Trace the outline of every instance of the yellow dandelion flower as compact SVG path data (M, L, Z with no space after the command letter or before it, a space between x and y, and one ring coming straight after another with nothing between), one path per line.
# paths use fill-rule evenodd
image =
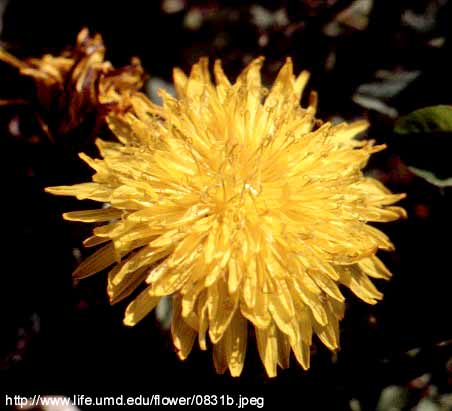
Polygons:
M102 115L112 109L125 110L125 98L129 92L134 92L142 88L144 77L144 72L138 59L134 57L130 65L115 70L110 62L104 60L105 52L105 47L99 33L91 37L87 28L81 30L77 37L76 47L63 52L58 56L47 54L40 58L30 58L23 61L18 59L4 50L0 48L0 59L18 69L21 74L31 78L35 81L37 102L49 118L45 119L38 117L45 132L51 135L52 131L64 134L79 126L90 114ZM54 118L57 113L57 126L53 124Z
M121 116L110 115L109 122L120 143L96 141L103 160L80 155L96 172L91 183L48 188L50 193L109 203L109 208L65 213L65 219L86 222L107 222L94 229L94 235L85 241L86 246L107 243L77 268L74 276L84 278L114 264L108 276L108 293L113 304L126 297L144 282L148 285L127 308L124 321L128 325L135 325L156 306L162 296L173 295L172 335L180 359L186 359L197 337L201 349L206 349L210 339L216 370L221 373L228 368L233 376L240 375L244 362L249 328L253 325L259 353L268 375L274 377L278 367L288 367L291 350L304 369L309 368L311 343L313 333L332 351L339 348L339 321L344 315L344 300L339 285L345 285L364 301L373 304L383 297L369 278L388 279L391 274L376 256L377 249L392 250L393 246L387 237L367 222L386 222L405 216L404 209L390 205L404 197L400 194L392 194L376 180L363 175L362 170L371 154L385 148L368 141L357 141L352 138L367 127L366 122L321 125L315 118L315 97L307 109L299 106L301 95L308 78L307 71L294 77L291 59L287 60L270 91L263 88L260 77L261 57L247 67L232 85L224 74L218 60L214 67L216 85L210 79L207 59L194 65L189 78L176 68L174 78L178 99L161 91L163 107L155 105L140 93L131 98L132 110Z

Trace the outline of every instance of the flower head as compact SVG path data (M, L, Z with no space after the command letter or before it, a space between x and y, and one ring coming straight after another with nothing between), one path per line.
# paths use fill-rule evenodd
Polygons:
M85 28L78 33L76 46L64 52L58 56L47 54L40 58L31 58L21 61L4 50L0 49L0 59L17 68L21 74L32 78L35 82L37 103L44 112L50 115L42 121L42 127L48 133L56 132L64 134L76 128L90 115L102 115L113 109L124 109L124 98L130 92L139 90L143 86L144 72L138 59L132 59L131 65L118 69L114 69L110 62L104 60L105 48L100 34L90 36L89 31ZM55 110L57 114L58 125L52 124L52 116L55 117Z
M96 141L103 159L92 159L83 154L82 158L96 171L93 182L47 189L50 193L109 203L110 208L66 213L67 220L107 223L94 229L94 236L86 240L86 245L107 244L77 267L75 277L86 277L114 264L108 279L108 291L112 304L129 295L144 281L147 285L127 308L124 323L134 325L152 310L162 296L173 295L174 310L172 322L173 340L181 359L187 358L197 337L201 349L206 349L208 341L212 342L214 363L218 373L228 368L233 376L239 375L243 367L249 327L253 327L259 353L268 375L276 376L277 365L287 368L291 351L306 370L309 366L312 335L316 334L330 350L339 348L338 322L344 315L344 300L339 285L345 285L367 303L373 304L383 297L369 278L390 278L390 273L376 256L378 249L392 250L393 246L386 236L367 222L395 220L405 215L404 209L390 205L404 196L391 194L380 182L363 175L362 170L371 154L384 148L369 141L357 141L352 138L367 127L366 123L320 124L315 118L315 97L307 109L299 106L301 95L308 78L306 71L294 77L291 60L287 60L270 91L261 86L260 71L263 59L259 57L247 67L232 85L224 74L218 60L214 67L216 85L210 79L207 60L203 59L194 66L188 78L177 68L173 75L179 98L174 98L161 91L163 106L156 106L140 93L131 98L132 110L119 116L110 115L109 122L120 143Z

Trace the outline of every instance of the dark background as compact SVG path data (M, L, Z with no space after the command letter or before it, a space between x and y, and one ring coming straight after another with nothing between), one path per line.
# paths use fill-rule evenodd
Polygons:
M233 78L253 56L266 55L263 77L269 85L286 56L293 56L296 70L307 69L312 73L309 89L320 92L319 118L344 119L367 118L372 123L368 136L390 147L374 157L367 170L394 191L408 193L402 204L409 214L408 220L383 225L382 229L391 237L398 251L380 256L395 275L389 283L378 283L386 298L375 307L367 306L349 293L346 315L341 327L341 350L335 358L316 341L310 372L305 372L293 361L290 370L280 370L276 379L268 379L257 355L254 340L250 339L244 372L239 379L216 375L210 353L195 348L187 361L180 363L173 350L170 336L152 315L130 330L121 324L126 302L110 308L107 297L105 272L74 285L70 276L77 263L73 251L89 233L89 226L62 221L61 212L87 207L72 199L51 197L42 191L46 186L86 181L91 174L75 154L82 150L92 150L76 140L83 129L54 143L40 139L30 139L36 125L26 121L29 108L0 107L1 192L3 209L0 278L0 391L19 394L129 394L238 393L265 396L266 405L295 403L300 410L350 410L350 399L358 399L362 410L374 410L383 389L391 385L403 386L410 393L406 410L431 393L429 389L435 385L440 393L449 393L451 377L450 328L451 223L452 202L450 188L441 189L410 173L404 161L407 154L423 157L428 163L442 163L452 156L450 143L439 145L396 140L392 131L396 118L426 105L452 104L451 24L452 2L442 1L372 1L363 22L342 23L339 15L354 1L263 1L258 4L272 16L281 10L287 18L264 24L256 22L256 2L236 1L73 1L62 2L10 0L4 9L1 39L7 49L19 57L39 56L47 52L56 54L72 43L82 26L102 34L107 48L107 57L116 67L126 64L132 56L139 56L149 76L171 82L171 69L177 65L186 72L201 55L223 59L226 74ZM362 84L373 83L378 69L393 73L417 71L418 77L382 102L397 112L393 115L357 103L354 97ZM30 81L19 77L13 68L0 64L0 97L26 96L33 89ZM417 388L415 379L427 373L430 377L429 383ZM20 118L21 133L11 133L11 122ZM407 17L415 15L428 27L412 25ZM451 171L443 166L439 173Z

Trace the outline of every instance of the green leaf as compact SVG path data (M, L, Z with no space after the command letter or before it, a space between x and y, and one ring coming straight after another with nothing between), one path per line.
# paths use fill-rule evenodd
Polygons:
M437 105L416 110L409 114L398 119L394 128L394 132L401 135L423 133L452 132L452 106L444 105Z
M410 167L413 173L423 178L427 181L439 187L451 187L452 167L452 106L444 105L439 105L418 109L409 114L398 119L395 124L393 139L391 145L401 158L406 165Z
M431 184L432 184L438 187L451 187L452 185L452 177L443 179L439 178L433 173L429 171L420 169L413 167L408 167L411 172L416 175L424 179Z

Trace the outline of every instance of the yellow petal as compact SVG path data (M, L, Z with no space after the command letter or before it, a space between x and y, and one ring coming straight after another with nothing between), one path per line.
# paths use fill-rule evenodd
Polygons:
M297 345L292 347L293 350L296 358L298 362L302 366L304 370L308 370L310 367L310 345L306 343L302 340L300 340Z
M239 268L238 269L237 260L234 258L230 258L229 262L228 263L228 290L230 294L232 294L236 292L241 282L241 272Z
M91 247L99 245L109 241L111 239L104 237L91 236L89 237L83 241L83 245L88 248Z
M226 345L223 339L213 346L213 357L215 369L218 374L224 374L224 373L228 367L227 361L226 358Z
M171 331L173 339L173 343L178 351L179 358L183 360L187 358L192 349L196 336L196 332L185 322L181 315L181 298L178 296L174 296L172 302L173 300L173 310L171 326Z
M313 325L315 331L317 335L320 339L330 350L334 351L339 348L339 339L338 332L339 334L338 325L338 321L329 308L325 311L327 312L328 320L327 324L323 326L314 321Z
M214 71L216 83L217 83L216 88L218 96L219 97L221 102L223 102L231 85L229 81L225 75L222 68L220 60L216 60L214 66Z
M69 212L64 213L63 216L64 219L72 221L91 222L101 222L113 220L121 217L123 213L122 211L110 207L108 208L98 209L92 210L88 210Z
M362 120L351 123L352 124L342 123L335 126L334 131L335 129L334 141L343 144L347 145L356 146L363 145L357 140L353 140L355 136L364 131L369 127L369 123L365 120Z
M191 284L189 281L181 292L182 296L183 296L182 301L182 315L185 317L189 316L191 312L195 311L195 306L198 298L200 294L204 289L204 284L200 281Z
M204 291L199 297L198 306L198 311L197 309L199 321L198 334L198 341L199 345L202 350L207 350L206 334L208 327L208 303L207 292Z
M321 324L326 324L327 318L325 310L318 294L315 294L310 291L302 286L298 281L294 281L293 284L294 286L292 290L300 299L305 305L309 307L313 315L317 322Z
M269 297L269 310L277 326L284 334L288 335L291 339L296 339L296 332L294 326L293 318L295 314L294 311L292 299L290 293L287 289L287 295L282 291L285 287L278 287Z
M177 93L182 98L185 94L187 84L188 80L186 75L185 75L181 69L175 68L173 72L174 85Z
M151 311L156 307L161 297L153 295L151 287L148 287L138 295L133 302L132 302L127 306L123 323L128 326L134 326L146 316Z
M344 297L337 286L335 282L321 271L315 271L310 276L317 284L321 289L333 298L339 301L345 301Z
M170 267L173 267L177 265L188 258L198 247L200 243L204 240L206 233L202 233L200 234L197 233L188 235L178 244L173 252L167 262Z
M302 71L297 77L295 81L294 88L294 90L297 96L298 100L301 98L304 89L309 79L310 75L311 74L307 71Z
M268 328L272 320L268 307L268 303L269 295L257 289L256 298L256 302L255 307L251 308L241 301L240 306L240 310L243 316L249 320L255 327L262 329Z
M47 187L45 191L54 195L73 196L80 200L86 199L90 199L95 201L108 202L110 199L111 194L111 190L107 186L95 183L83 183L70 186L65 186Z
M153 286L153 291L155 295L165 296L166 295L170 295L177 291L184 286L187 281L189 281L195 267L196 266L192 265L187 268L180 270L171 269L165 270L162 276L151 283Z
M120 266L116 266L108 273L108 280L107 291L111 304L115 304L127 297L144 281L147 275L147 267L142 268L124 277L122 281L116 284L114 280L120 269Z
M277 331L278 347L278 365L282 368L284 369L289 368L290 364L290 350L291 348L289 342L289 338L284 334L279 331Z
M167 256L170 250L164 249L155 249L151 247L143 247L143 248L129 256L127 260L123 263L118 272L112 280L114 285L118 285L129 273L134 272L138 270L143 267L148 267L152 264Z
M278 354L278 342L276 334L276 329L274 325L272 325L266 329L260 329L256 328L255 331L258 350L261 359L263 363L267 373L268 377L276 377L277 372Z
M386 267L380 259L375 256L371 256L371 257L363 259L358 262L359 267L369 276L374 278L385 279L390 279L392 275L390 271Z
M85 278L97 273L102 270L108 267L117 261L117 255L113 243L110 242L106 245L98 250L82 262L73 273L73 277L79 279Z
M237 310L238 302L238 293L230 295L223 280L209 287L208 292L209 296L208 300L209 328L209 335L213 344L215 344L222 338L224 333L228 327L234 314Z
M255 271L251 266L247 273L242 273L243 277L241 293L241 298L246 305L251 308L255 307L256 301L257 291L257 280ZM255 263L255 259L251 259L249 264ZM254 267L255 269L255 264Z
M186 89L186 96L193 98L200 97L203 93L205 89L210 83L210 76L208 70L208 58L201 58L197 64L193 65L187 84Z
M340 281L345 285L350 288L351 291L364 301L370 304L376 304L376 302L382 298L382 293L378 291L368 278L357 265L348 266L340 267L338 271L341 277Z
M246 320L236 311L232 320L223 337L224 341L227 364L232 376L235 377L240 375L242 371L246 354L248 325Z

